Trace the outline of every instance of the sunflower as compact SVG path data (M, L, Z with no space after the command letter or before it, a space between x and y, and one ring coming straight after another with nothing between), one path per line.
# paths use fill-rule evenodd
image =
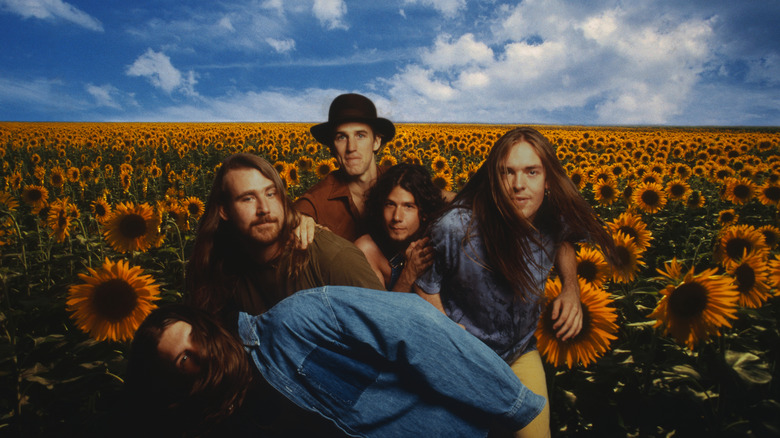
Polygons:
M600 288L610 275L610 269L604 258L603 254L599 251L593 248L583 246L577 253L576 259L577 261L577 276L586 282L591 284L595 287Z
M739 305L744 307L753 308L759 308L767 301L770 296L769 277L768 267L764 259L756 254L752 254L738 261L729 264L726 271L734 278L736 287L739 294Z
M615 260L611 270L612 272L612 280L617 283L627 283L633 281L635 278L640 266L645 264L641 259L643 254L635 244L635 239L622 232L618 232L612 234L615 245Z
M66 198L53 202L48 213L47 223L51 230L50 235L58 242L64 242L65 238L69 236L73 220L79 217L79 211L75 204L71 203L66 196Z
M764 235L764 241L768 248L771 250L778 246L780 243L780 228L776 227L772 225L765 225L758 228L758 231Z
M177 227L182 231L187 231L190 229L189 220L189 214L187 209L183 206L177 203L167 202L158 202L158 210L164 212L175 222Z
M584 172L580 168L576 168L567 173L569 177L576 187L580 190L585 186L586 182L586 178Z
M666 191L668 195L669 199L674 200L683 201L687 199L691 192L690 185L686 182L682 180L676 179L671 181L667 184Z
M114 250L125 253L132 251L145 251L153 245L157 244L161 241L159 230L161 220L158 214L146 203L135 206L132 202L118 204L105 221L106 229L104 233L105 238Z
M538 349L544 356L547 362L556 367L566 364L570 368L576 364L581 364L586 367L609 350L610 342L617 339L616 334L618 327L616 323L617 315L615 309L610 306L613 302L605 291L583 280L579 279L580 294L583 316L583 325L581 331L574 337L566 341L560 341L556 336L556 332L553 328L552 307L551 302L561 293L561 286L559 278L546 283L545 292L547 299L547 304L540 318L535 335L538 341Z
M623 233L634 239L634 243L640 252L646 251L649 247L652 240L652 232L647 229L647 225L643 222L640 215L628 211L619 215L617 219L606 223L613 234Z
M205 212L205 206L203 202L199 198L191 196L183 200L181 204L185 208L189 215L191 217L196 220Z
M319 179L325 178L328 174L336 169L335 159L331 158L332 159L327 159L318 161L315 167L315 172Z
M154 179L159 179L163 174L163 173L162 169L158 166L153 164L149 167L148 172L149 176Z
M67 171L66 173L68 181L72 183L78 183L80 180L80 172L79 168L75 167L70 167Z
M444 172L440 172L433 175L432 181L435 186L441 190L448 191L452 190L452 176L449 174Z
M780 206L780 186L768 182L763 185L757 189L758 198L761 203L765 205L769 205Z
M746 178L728 178L725 182L725 190L723 197L734 204L739 205L746 204L753 196L756 188L753 182Z
M432 170L436 173L443 173L450 169L449 164L446 157L444 157L437 155L432 159L431 166Z
M660 183L642 183L637 187L632 196L634 204L647 213L653 214L658 212L666 206L667 199L664 191Z
M729 227L722 231L715 252L715 257L724 267L745 257L754 255L755 254L762 258L767 258L769 249L764 240L764 235L751 225L735 225Z
M397 164L397 160L395 156L384 154L386 155L383 155L379 162L379 166L382 167L391 167Z
M67 307L78 327L96 340L126 341L131 339L139 325L156 306L153 302L159 298L159 287L150 275L143 275L143 269L135 265L132 269L126 261L110 262L107 258L101 268L97 270L87 268L91 275L79 274L84 283L70 286L67 302Z
M10 194L6 192L0 192L0 208L2 208L6 211L15 211L19 205L16 199Z
M10 189L15 190L20 190L23 179L22 175L20 171L14 171L8 180L8 184Z
M302 155L296 160L296 165L301 172L307 172L311 170L314 164L314 162L310 157L303 155Z
M702 208L705 204L706 200L697 190L693 190L688 197L685 202L686 207L690 209L695 209Z
M769 261L768 265L769 267L768 281L776 288L780 288L780 254L775 254L773 259ZM779 293L776 291L776 296Z
M26 204L32 207L33 213L35 214L47 204L48 196L48 190L42 186L36 185L27 185L22 192L22 201Z
M616 184L614 180L608 179L608 180L596 182L593 187L594 197L601 205L609 205L616 201L619 197L620 193L617 189Z
M719 212L718 217L718 221L722 228L723 227L731 225L736 224L739 218L738 214L736 213L734 209L726 209L728 210L723 210Z
M132 173L126 172L121 172L120 175L120 182L122 187L125 192L129 192L132 181Z
M56 166L51 169L50 176L50 181L53 187L59 188L63 186L66 180L65 172L60 166Z
M105 199L101 198L92 203L91 208L94 216L99 223L104 223L107 218L110 217L111 210L110 206Z
M641 183L644 184L659 184L659 185L663 182L663 178L661 174L657 172L651 170L641 177Z
M670 282L661 292L662 296L656 308L648 317L656 320L654 327L664 327L664 334L671 334L678 343L684 344L691 349L700 342L710 337L719 335L720 326L732 327L728 319L736 319L738 293L730 278L726 276L715 275L717 269L706 270L696 275L692 269L680 279L682 268L675 259L665 264L665 270L658 269L659 273Z

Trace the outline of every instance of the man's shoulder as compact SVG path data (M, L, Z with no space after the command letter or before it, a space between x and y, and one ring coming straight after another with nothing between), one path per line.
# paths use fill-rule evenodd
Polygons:
M331 198L335 195L339 195L343 191L348 195L348 188L346 183L338 176L337 171L330 173L324 178L308 189L299 199L296 203L303 199L309 200L310 202L325 201Z
M314 256L326 254L331 254L340 252L346 249L359 251L353 243L341 237L327 229L318 229L312 243L309 247L310 254Z

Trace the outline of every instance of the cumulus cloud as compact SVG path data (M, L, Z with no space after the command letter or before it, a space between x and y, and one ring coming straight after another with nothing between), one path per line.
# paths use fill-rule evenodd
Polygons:
M295 41L291 39L286 39L282 40L273 38L267 38L266 42L273 47L276 52L281 53L286 53L290 51L295 49Z
M102 24L100 21L70 4L59 0L0 0L0 7L8 11L18 14L25 18L36 18L44 20L62 20L70 22L90 30L102 32L104 31Z
M406 0L405 4L412 4L419 3L425 6L433 8L447 18L454 18L458 13L466 8L466 0Z
M128 66L126 74L130 76L136 76L145 77L154 86L170 94L176 90L186 95L197 96L193 86L197 83L194 72L190 70L185 76L173 66L168 56L161 52L157 52L152 49L148 49L145 53L137 58L132 65Z
M117 109L122 109L121 105L117 103L114 97L120 92L117 88L110 85L106 85L98 86L90 83L85 86L86 91L94 98L98 106L102 106Z
M347 12L347 8L346 3L342 0L314 0L313 8L313 12L316 18L320 21L322 25L329 29L349 29L343 19Z
M390 79L379 81L389 88L390 98L400 101L428 100L428 105L401 105L404 120L447 120L466 121L478 114L491 114L494 121L544 121L551 113L564 113L575 107L590 114L591 119L578 121L582 123L672 123L687 105L701 73L713 55L712 43L713 27L711 20L669 15L641 18L624 11L617 2L583 10L579 5L556 0L549 1L527 0L514 7L506 7L492 25L490 33L479 37L467 32L460 37L440 36L429 49L422 50L419 62L408 65Z

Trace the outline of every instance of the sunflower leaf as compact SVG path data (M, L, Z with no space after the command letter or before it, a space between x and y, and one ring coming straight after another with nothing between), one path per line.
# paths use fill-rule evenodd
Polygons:
M772 375L769 371L769 364L754 353L748 352L740 352L729 350L725 352L725 360L743 381L749 384L753 384L760 385L769 383L772 379Z

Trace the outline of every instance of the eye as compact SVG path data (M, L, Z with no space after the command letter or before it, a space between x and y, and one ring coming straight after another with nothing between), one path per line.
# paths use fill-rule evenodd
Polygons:
M272 198L276 196L277 192L274 190L266 192L266 197L268 198Z

